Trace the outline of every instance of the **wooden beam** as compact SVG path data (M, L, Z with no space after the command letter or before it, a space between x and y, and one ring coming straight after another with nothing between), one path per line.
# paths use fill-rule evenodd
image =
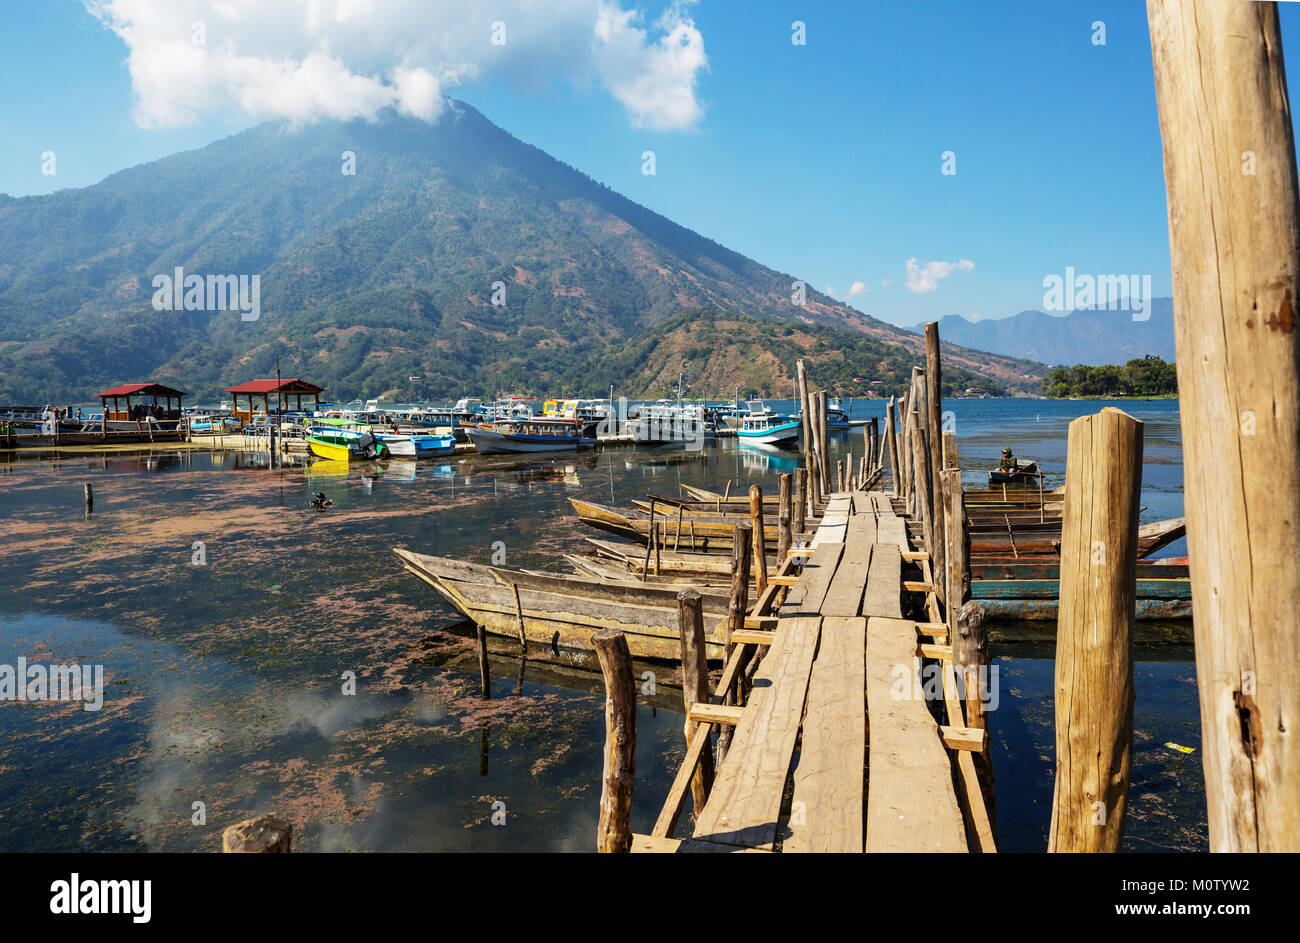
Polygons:
M707 700L709 693L702 602L701 594L692 589L678 593L679 632L683 683L683 700L688 716L684 731L689 749L691 737L696 725L688 715L695 703ZM692 783L692 794L697 816L705 804L714 776L714 765L711 744L706 744L702 750Z
M1277 7L1272 3L1238 3L1225 0L1148 0L1148 12L1167 190L1187 527L1210 848L1214 852L1300 851L1300 751L1295 742L1300 706L1300 564L1296 552L1300 502L1300 333L1295 330L1300 248L1295 148Z
M698 724L723 724L733 726L737 724L745 709L738 706L715 705L701 702L691 705L688 710L689 721Z
M864 768L866 761L865 646L866 620L862 618L827 617L822 620L821 641L808 686L806 712L810 722L803 726L800 758L793 775L792 812L782 850L786 852L813 852L862 853L864 846Z
M598 656L606 691L605 716L606 737L604 749L602 788L597 829L597 851L603 853L628 853L631 846L630 814L635 773L636 729L636 691L630 654L625 636L622 631L606 630L592 635L591 643Z
M1118 852L1125 822L1132 750L1133 702L1132 643L1135 609L1138 511L1141 499L1142 423L1109 406L1097 414L1073 420L1068 429L1066 489L1062 526L1056 667L1056 780L1048 850L1064 852Z

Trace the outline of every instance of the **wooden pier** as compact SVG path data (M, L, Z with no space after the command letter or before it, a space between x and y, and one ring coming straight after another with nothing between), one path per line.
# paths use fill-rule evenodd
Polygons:
M992 832L969 754L984 747L986 731L966 727L957 693L946 624L932 617L936 611L927 554L914 550L893 496L883 491L831 492L810 545L791 552L805 561L775 618L755 620L756 626L733 634L734 648L711 700L691 707L688 720L694 729L685 758L651 834L632 836L632 852L994 851ZM730 745L695 816L693 835L684 841L673 837L709 734L725 726L732 728ZM763 655L743 707L722 704L741 670L761 650Z

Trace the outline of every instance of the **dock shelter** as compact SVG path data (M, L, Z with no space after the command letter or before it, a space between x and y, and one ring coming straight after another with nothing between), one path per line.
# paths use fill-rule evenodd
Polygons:
M102 392L98 396L101 400L104 421L135 421L141 418L138 407L151 407L152 417L159 421L179 421L182 414L182 400L186 393L155 382L125 384Z
M232 395L234 417L251 424L256 414L267 415L286 411L288 400L293 398L293 411L303 411L303 397L311 397L311 409L319 408L319 394L325 389L299 378L280 379L254 379L224 391ZM270 399L274 393L278 404L274 412L270 407ZM257 411L254 404L260 399L262 403L262 409ZM245 401L242 409L240 401L241 396Z

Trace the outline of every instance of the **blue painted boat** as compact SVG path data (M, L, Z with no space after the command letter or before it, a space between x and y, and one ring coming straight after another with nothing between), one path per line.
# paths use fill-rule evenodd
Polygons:
M585 435L582 421L558 419L501 419L493 421L464 426L465 432L478 451L483 454L501 454L558 451L576 451L595 447L595 436Z

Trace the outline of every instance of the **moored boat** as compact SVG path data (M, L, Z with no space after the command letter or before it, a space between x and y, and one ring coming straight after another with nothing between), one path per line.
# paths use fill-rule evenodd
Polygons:
M505 419L465 426L465 432L478 451L483 454L497 454L566 451L577 451L595 447L595 437L584 435L582 421L561 419L531 419Z
M463 615L492 634L518 638L521 629L529 642L590 651L592 634L614 628L624 633L633 657L676 661L680 656L679 618L676 588L617 584L598 580L515 571L415 553L401 548L394 549L406 569L430 585ZM708 593L703 598L706 653L710 659L722 659L726 598Z

